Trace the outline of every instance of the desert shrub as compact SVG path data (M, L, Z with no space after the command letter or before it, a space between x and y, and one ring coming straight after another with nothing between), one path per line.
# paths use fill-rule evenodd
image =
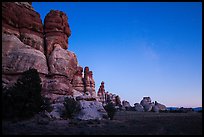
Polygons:
M80 110L80 106L79 102L78 102L73 98L67 97L64 99L64 103L63 103L65 107L65 112L64 116L68 118L73 118L74 114L78 113Z
M30 69L26 71L25 70L22 75L12 87L3 92L2 96L3 112L3 117L6 118L28 118L33 116L33 115L41 110L41 108L43 101L41 95L41 80L39 76L39 74L36 69Z
M51 103L52 105L51 99L49 98L43 97L43 102L41 108L42 110L46 110L47 112L51 112L52 110Z
M115 105L111 102L109 103L108 104L104 106L104 110L105 109L107 113L109 118L112 120L116 112L116 110Z

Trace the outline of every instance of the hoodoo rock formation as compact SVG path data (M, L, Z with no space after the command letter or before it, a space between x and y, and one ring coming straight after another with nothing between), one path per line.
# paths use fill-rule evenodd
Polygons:
M83 68L78 64L77 57L74 52L68 51L68 39L71 34L71 31L68 22L68 17L64 12L56 10L52 10L46 15L43 26L39 13L36 12L32 6L32 3L28 2L3 2L2 5L2 87L8 88L13 85L22 73L30 68L35 68L39 72L42 83L42 90L41 94L45 97L49 98L54 103L58 102L59 103L58 99L63 100L62 98L65 96L78 96L82 95L87 94L93 98L96 98L95 87L95 82L93 78L93 73L89 70L89 66L84 68L84 76L83 73ZM100 108L100 103L95 102Z
M84 93L85 89L83 79L83 69L80 65L79 67L78 65L77 70L71 83L72 83L73 87L75 90L81 92L79 93Z
M119 96L115 94L109 93L107 90L107 92L105 91L104 82L102 81L97 93L97 97L98 101L102 103L103 105L107 105L106 104L111 102L115 105L119 107L121 107L121 101Z
M89 67L85 67L84 70L84 79L85 91L91 94L91 96L96 97L95 88L95 82L93 78L93 74L92 71L89 71Z
M63 49L68 49L68 39L71 34L71 31L69 27L68 20L68 19L65 13L61 11L55 10L51 10L46 16L44 22L44 30L45 36L46 50L47 56L49 56L55 48L56 43L57 44Z
M74 89L82 93L86 92L90 92L90 96L91 95L95 96L95 83L92 74L88 67L85 67L84 73L84 77L81 75L83 68L79 67L76 55L72 52L67 50L68 48L68 39L71 34L71 31L69 27L67 15L64 12L56 10L52 10L46 15L43 26L40 16L32 7L31 3L25 2L3 2L2 5L2 74L2 78L3 86L7 87L12 85L22 73L30 68L34 68L39 71L42 82L42 87L43 89L42 94L50 97L55 97L55 95L72 95Z

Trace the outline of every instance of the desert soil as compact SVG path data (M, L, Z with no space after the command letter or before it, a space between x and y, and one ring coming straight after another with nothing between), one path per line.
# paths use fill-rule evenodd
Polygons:
M2 128L3 134L14 134L23 135L27 134L32 135L72 135L76 134L83 135L202 135L202 113L193 112L185 113L165 113L143 112L126 111L124 112L117 112L113 120L100 120L102 121L96 120L88 121L66 120L53 120L46 124L39 124L35 118L28 120L19 122L9 121L2 121Z

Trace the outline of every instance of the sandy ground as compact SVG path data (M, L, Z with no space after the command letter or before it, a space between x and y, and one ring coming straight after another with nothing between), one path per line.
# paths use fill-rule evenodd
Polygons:
M34 118L32 119L20 122L2 121L2 130L3 134L10 134L27 135L25 134L34 135L76 135L74 134L83 135L202 135L202 113L193 112L189 113L163 113L145 112L141 112L127 111L125 112L117 112L113 120L100 120L88 121L66 120L53 120L46 124L39 124Z

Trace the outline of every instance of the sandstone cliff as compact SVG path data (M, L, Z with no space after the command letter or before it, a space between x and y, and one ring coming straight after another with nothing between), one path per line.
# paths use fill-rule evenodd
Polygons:
M76 54L68 50L68 39L71 35L71 31L68 22L68 17L64 12L56 10L51 10L46 16L44 20L44 26L39 14L35 11L30 2L3 2L2 5L2 85L6 87L12 86L12 85L22 73L30 68L36 68L40 74L41 79L42 83L42 95L52 99L54 101L58 97L66 95L72 95L76 92L83 93L88 92L92 96L96 96L95 91L95 84L92 71L89 71L88 67L84 67L84 76L82 75L83 69L78 63Z

